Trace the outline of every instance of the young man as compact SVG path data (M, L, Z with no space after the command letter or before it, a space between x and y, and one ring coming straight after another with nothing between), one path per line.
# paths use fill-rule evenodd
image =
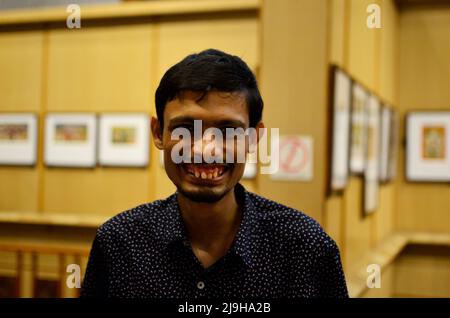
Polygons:
M336 243L323 231L318 223L301 212L246 191L238 182L243 174L245 163L236 160L206 163L199 149L214 141L203 137L181 140L191 151L183 151L183 157L194 160L173 161L173 150L181 142L172 135L179 128L192 133L199 120L203 131L213 127L225 132L228 128L241 129L254 128L258 130L264 127L261 121L263 104L254 75L241 58L211 49L187 57L169 69L162 78L155 97L157 118L152 118L151 127L155 146L164 152L164 161L167 174L178 190L166 199L144 204L115 216L100 227L94 240L81 294L88 297L211 298L241 298L252 297L275 298L320 297L348 297L345 280ZM239 149L224 146L224 141L223 146L214 148L215 154L223 157L232 150L231 158L236 158Z

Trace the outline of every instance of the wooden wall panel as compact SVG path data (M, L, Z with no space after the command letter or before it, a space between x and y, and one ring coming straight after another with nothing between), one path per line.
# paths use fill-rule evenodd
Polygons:
M260 177L259 188L262 195L298 209L315 218L318 222L322 222L325 170L325 138L327 71L327 3L323 1L289 0L277 1L267 0L263 2L262 17L262 47L261 80L262 93L265 99L264 119L267 127L280 128L280 134L303 134L312 136L314 140L314 179L308 182L273 181L267 174Z
M36 211L38 206L38 197L39 177L38 172L35 168L23 167L4 167L0 167L0 211Z
M345 268L347 270L351 270L353 265L358 262L362 256L369 251L372 246L372 234L373 214L366 216L363 215L362 207L363 203L363 183L361 178L355 177L351 177L343 198L345 206L345 228L345 247L346 251Z
M396 212L395 209L395 194L397 193L397 189L394 183L389 184L381 185L379 195L380 196L379 207L374 215L375 229L373 234L375 243L380 241L385 238L393 232L395 227L394 221Z
M152 53L152 27L149 23L136 25L96 26L82 28L78 30L65 30L57 29L49 31L48 52L49 56L48 75L48 97L47 112L71 112L76 111L99 112L139 112L152 113L152 98L151 73L157 70L151 69ZM45 212L66 213L93 213L107 215L112 215L141 203L149 201L155 191L155 173L148 168L142 169L106 168L84 169L45 168L43 207Z
M382 0L380 3L382 23L380 32L376 34L377 47L379 56L378 59L379 63L376 72L374 91L381 97L382 101L389 103L389 105L398 111L398 97L399 55L400 50L399 41L399 13L393 1L389 0ZM387 184L380 185L380 205L374 217L374 232L374 241L378 242L392 233L395 227L394 221L395 217L395 201L398 188L395 182L391 182Z
M348 32L347 25L349 22L346 15L347 14L346 5L347 0L328 0L328 31L329 45L329 62L343 67L345 62L344 61L344 53L347 49L347 45L346 38L348 37L347 30Z
M396 90L398 78L397 68L399 47L398 42L398 35L399 31L398 20L399 13L393 1L387 0L377 1L381 9L382 29L368 29L366 22L368 15L365 8L374 1L358 1L348 0L340 1L330 0L328 4L328 22L329 42L328 57L329 63L336 64L346 70L349 74L383 99L390 102L396 107ZM350 271L352 267L362 256L393 231L394 226L393 222L396 187L393 183L380 186L379 207L373 214L365 216L362 210L363 196L363 181L361 176L351 176L347 187L342 196L333 196L325 199L325 208L326 230L338 241L344 261L345 271ZM378 295L387 293L377 291ZM341 213L340 217L336 216Z
M239 56L254 70L259 65L259 39L258 37L259 25L255 15L244 16L240 17L220 16L212 18L205 17L191 20L171 21L162 20L159 24L159 37L160 41L159 50L159 66L157 72L160 78L168 68L189 54L195 53L208 48L215 48Z
M400 39L400 17L395 4L390 0L381 0L382 20L382 25L379 42L380 40L380 73L378 87L378 92L384 101L391 103L391 106L398 109L399 69L399 61L400 47L399 43Z
M325 200L324 226L326 231L336 242L340 249L342 259L345 257L344 244L344 240L342 227L344 226L344 220L342 218L343 213L342 208L342 197L335 195Z
M41 100L42 68L43 46L43 31L35 31L0 32L0 111L35 111L39 111Z
M80 169L76 168L48 168L45 172L44 212L60 214L84 214L112 216L124 210L149 201L149 196L150 188L154 188L157 183L156 180L151 180L149 174L149 168L139 168L133 169L113 168Z
M438 109L450 111L450 8L428 8L424 7L420 9L416 8L403 10L400 21L401 29L400 88L400 109L403 116L409 111L416 109L433 110ZM399 176L398 185L402 190L398 192L396 208L396 223L400 229L427 231L450 232L450 188L448 184L426 183L410 183L405 181L405 148L401 147L399 155ZM404 120L401 125L402 131L401 138L404 138Z
M349 43L348 70L352 76L353 76L366 86L373 89L375 83L379 65L376 65L378 57L376 38L378 33L382 31L378 29L369 29L367 26L367 21L368 14L365 9L370 4L375 2L371 0L350 0L349 7L350 12L349 25Z
M327 7L327 21L328 47L327 56L329 65L333 64L345 69L348 67L348 43L349 13L349 2L346 0L329 0ZM337 194L325 198L323 217L324 217L324 227L328 234L335 240L339 247L343 263L345 263L346 255L346 248L345 244L346 240L345 224L346 224L345 215L345 202L341 194ZM331 128L331 116L328 116L326 125ZM331 160L331 153L329 153L327 160Z
M49 31L48 95L47 111L140 111L149 112L152 98L152 93L150 83L150 73L156 71L151 69L150 64L152 59L151 24L140 24L138 25L92 26L84 27L78 30L57 29Z
M395 268L394 292L396 297L450 297L450 251L448 246L441 247L425 246L410 246L404 251L396 261Z
M0 112L28 112L39 113L41 105L41 94L43 69L43 54L44 36L42 31L31 31L0 32ZM0 166L0 211L33 211L37 209L38 203L38 188L39 178L38 169L31 167L10 167Z

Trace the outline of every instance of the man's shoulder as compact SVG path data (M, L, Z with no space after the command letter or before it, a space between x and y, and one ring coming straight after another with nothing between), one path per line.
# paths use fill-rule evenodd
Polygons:
M296 241L316 249L320 246L326 249L335 249L337 246L333 239L328 235L320 224L313 218L302 211L286 205L258 195L254 193L249 192L252 201L255 206L260 212L263 217L263 222L266 224L265 229L270 231L284 240Z
M302 211L286 205L261 196L254 193L249 192L251 200L255 207L262 215L264 219L275 224L273 225L286 226L292 226L294 229L303 230L311 228L313 230L322 230L322 228L317 221Z
M130 232L133 232L141 228L147 228L162 217L167 217L164 212L173 200L173 195L165 199L157 200L139 205L119 213L106 221L98 228L97 235L104 237L105 236L109 237L114 235L114 236L126 234Z

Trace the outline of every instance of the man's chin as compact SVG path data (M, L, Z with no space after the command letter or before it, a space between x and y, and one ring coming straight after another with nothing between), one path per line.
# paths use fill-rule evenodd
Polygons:
M226 189L216 189L205 187L194 189L190 189L186 187L181 186L177 187L178 191L187 198L192 201L202 203L213 203L217 202L223 198L227 193Z

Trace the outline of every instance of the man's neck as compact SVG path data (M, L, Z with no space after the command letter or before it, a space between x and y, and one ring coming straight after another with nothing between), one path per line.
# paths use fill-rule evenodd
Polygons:
M195 254L206 267L225 254L229 248L236 234L241 222L241 215L234 191L232 189L219 201L212 203L206 203L194 202L183 195L179 192L178 201L186 230Z

